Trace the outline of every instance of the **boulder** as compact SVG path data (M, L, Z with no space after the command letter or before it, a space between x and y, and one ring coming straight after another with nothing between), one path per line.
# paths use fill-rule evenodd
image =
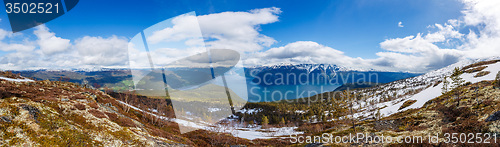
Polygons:
M40 112L39 109L38 109L35 107L29 105L23 104L20 105L22 109L27 110L32 117L33 115L33 119L36 120L38 119L38 116Z
M5 121L3 122L11 123L12 122L10 117L4 116L2 116L1 118L0 116L0 120Z
M499 71L496 76L495 81L495 85L493 85L497 88L500 88L500 71Z
M496 121L500 119L500 111L498 111L494 113L488 117L485 121L486 122L492 121Z

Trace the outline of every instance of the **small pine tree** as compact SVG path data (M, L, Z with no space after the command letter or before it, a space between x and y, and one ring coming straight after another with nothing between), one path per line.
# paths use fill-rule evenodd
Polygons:
M457 97L457 107L461 106L460 105L460 99L461 101L459 87L463 85L465 83L465 79L464 81L460 76L461 73L458 73L462 71L457 70L458 68L457 69L456 67L454 73L451 78L452 80L452 89L456 92L454 92Z
M286 123L284 118L282 116L280 123L280 125L284 126L285 124Z
M449 89L448 90L449 84L448 78L449 77L445 76L443 81L442 94L443 94L447 93Z
M459 87L465 83L465 80L459 76L452 76L452 78L451 76L452 82L453 86L452 84L452 89L458 88Z
M455 77L461 75L463 72L457 67L455 68L454 69L454 70L451 76L451 77Z
M267 116L264 115L262 119L262 124L263 126L267 126L269 124L269 120Z

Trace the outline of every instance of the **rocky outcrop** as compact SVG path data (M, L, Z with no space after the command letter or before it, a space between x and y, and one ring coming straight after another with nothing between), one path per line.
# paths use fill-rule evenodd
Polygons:
M80 86L77 84L65 82L44 81L24 82L9 81L0 79L0 146L66 146L70 144L76 146L183 146L186 142L174 141L183 139L181 136L170 134L151 123L149 116L141 118L136 116L145 116L137 111L123 112L125 106L121 105L112 97L101 91ZM155 124L161 121L155 120Z
M496 112L491 115L486 119L485 118L485 122L496 121L500 119L500 111L498 111Z

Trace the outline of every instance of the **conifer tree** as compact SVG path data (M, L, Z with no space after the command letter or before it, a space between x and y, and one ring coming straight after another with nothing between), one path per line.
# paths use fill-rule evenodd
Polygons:
M280 123L280 125L284 126L285 124L285 120L282 116Z
M263 127L265 127L269 124L269 120L267 116L264 115L262 119L262 123Z
M448 90L449 84L448 78L449 77L445 76L443 81L442 94L443 94L447 93L449 89Z
M457 68L455 68L454 72L451 77L452 83L452 88L454 92L457 97L457 107L459 107L461 98L460 97L460 92L459 87L463 85L465 82L465 80L462 80L464 79L459 76L463 73Z

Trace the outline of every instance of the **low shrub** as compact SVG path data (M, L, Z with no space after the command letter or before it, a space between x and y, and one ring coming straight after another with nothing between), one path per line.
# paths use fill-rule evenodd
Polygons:
M94 109L89 110L87 111L92 114L94 116L98 118L106 118L106 115L102 112L98 110Z
M408 100L404 102L403 105L397 110L401 110L409 106L410 106L416 102L418 101L416 100Z
M92 102L88 105L91 107L95 109L98 109L99 107L99 106L96 102Z
M86 110L86 109L85 105L79 103L75 103L74 105L76 109L77 108L79 110Z
M464 71L468 69L476 67L485 65L492 64L499 62L500 62L500 60L492 60L488 61L485 61L479 62L463 67L462 70L464 70Z
M478 67L466 70L464 72L468 73L472 73L481 71L485 69L486 68L488 67L486 66L481 66L479 67Z
M473 77L477 77L475 78L480 77L490 74L490 71L482 71L478 73Z

